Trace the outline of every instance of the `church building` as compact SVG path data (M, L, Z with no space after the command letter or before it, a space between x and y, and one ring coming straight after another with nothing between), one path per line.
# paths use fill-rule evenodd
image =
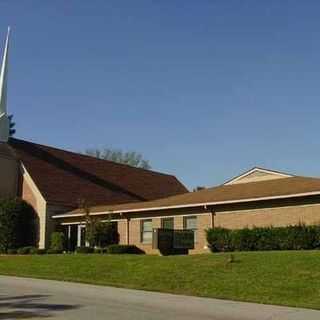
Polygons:
M10 122L7 111L7 86L8 64L9 34L8 30L0 76L0 198L19 197L30 203L34 208L39 218L39 248L48 248L51 234L55 229L57 222L51 216L78 208L80 203L84 201L92 206L97 205L129 203L148 201L188 192L185 186L172 175L138 168L67 151L10 137Z
M7 83L9 36L8 32L0 75L0 198L19 197L31 203L39 218L39 248L48 248L51 234L54 230L63 228L68 236L69 243L78 246L85 245L84 233L86 213L78 206L83 200L90 206L90 215L103 220L109 220L116 224L121 244L133 244L147 253L160 253L154 245L155 234L160 229L182 231L194 235L191 253L207 252L206 229L218 227L237 229L256 226L260 227L296 225L300 223L313 224L320 224L320 179L295 175L257 167L245 172L218 186L194 192L188 192L187 188L172 175L137 168L10 137L10 119L7 112Z

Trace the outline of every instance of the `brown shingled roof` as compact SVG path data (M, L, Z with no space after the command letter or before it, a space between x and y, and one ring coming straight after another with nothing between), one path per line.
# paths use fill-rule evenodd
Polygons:
M188 193L157 200L144 202L109 206L98 206L91 209L92 213L117 211L118 212L131 212L143 210L153 210L157 207L157 210L166 209L172 207L194 206L208 204L217 204L225 202L241 202L259 200L271 197L287 197L305 194L305 193L320 192L320 179L294 176L294 177L285 178L270 180L229 185L224 185L202 190L197 192ZM81 210L76 210L70 213L81 213Z
M113 162L50 147L12 138L9 142L17 157L21 161L40 191L44 198L49 202L77 207L80 200L86 200L91 205L108 204L112 204L143 201L156 199L184 193L188 191L174 176L124 165Z

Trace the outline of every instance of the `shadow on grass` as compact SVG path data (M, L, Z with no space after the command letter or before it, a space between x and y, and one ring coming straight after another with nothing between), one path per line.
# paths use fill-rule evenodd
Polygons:
M44 303L40 301L49 297L48 295L22 295L20 296L0 296L0 320L19 319L47 318L54 316L54 313L59 312L80 308L80 306L78 305L56 304L52 303Z

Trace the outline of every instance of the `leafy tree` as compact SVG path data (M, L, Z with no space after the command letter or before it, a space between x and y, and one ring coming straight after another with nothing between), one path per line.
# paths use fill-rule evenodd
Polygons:
M117 244L119 241L119 236L117 231L116 224L115 224L110 221L102 222L101 220L97 222L95 226L95 245L101 248L104 247L108 246L112 244Z
M200 191L206 189L206 187L204 186L197 186L197 187L193 189L193 193L194 192Z
M38 219L36 214L33 208L26 202L22 200L18 199L2 199L0 202L0 252L6 252L10 249L16 249L21 247L30 246L35 246L37 242L38 236Z
M118 233L115 225L111 221L103 222L99 219L86 216L86 230L85 234L86 236L86 240L89 244L90 247L105 247L112 244L117 244L119 239Z
M10 115L8 116L9 120L9 124L10 122L9 126L10 130L9 133L10 137L14 136L16 132L15 126L16 124L13 120L13 115Z
M122 152L124 151L113 149L106 148L102 149L87 149L84 153L91 156L101 159L109 160L112 161L132 166L149 170L151 167L149 161L143 158L142 154L132 151L126 152Z
M116 225L109 221L103 222L99 219L90 215L90 209L88 205L84 202L79 206L85 211L85 234L86 240L89 244L90 247L105 247L112 244L117 244L119 240L119 236L117 230Z

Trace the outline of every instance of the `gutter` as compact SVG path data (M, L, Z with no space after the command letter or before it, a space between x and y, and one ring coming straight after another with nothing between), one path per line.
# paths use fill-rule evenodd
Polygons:
M129 213L136 212L159 211L161 210L176 209L199 207L213 206L226 204L230 204L250 202L270 200L275 200L279 199L292 198L303 197L307 196L320 195L320 191L316 191L312 192L287 195L273 196L255 198L250 198L237 200L233 200L210 202L199 203L180 205L176 205L157 207L153 207L137 209L110 210L99 212L95 212L89 214L92 216L98 215L115 214ZM66 214L54 215L51 217L55 219L64 218L81 217L86 215L83 213L68 213Z

